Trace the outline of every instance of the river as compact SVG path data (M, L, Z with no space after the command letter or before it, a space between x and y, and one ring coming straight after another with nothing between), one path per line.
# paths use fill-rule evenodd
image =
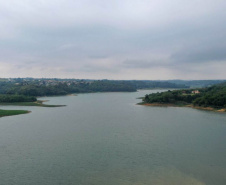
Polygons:
M188 108L168 107L152 107L136 105L141 100L135 99L149 93L158 91L156 90L144 90L132 93L100 93L80 94L76 96L64 96L39 98L43 100L49 100L48 104L63 104L68 106L51 108L47 107L29 107L1 106L2 109L18 109L31 110L32 112L28 114L0 118L0 185L127 185L226 185L226 114Z

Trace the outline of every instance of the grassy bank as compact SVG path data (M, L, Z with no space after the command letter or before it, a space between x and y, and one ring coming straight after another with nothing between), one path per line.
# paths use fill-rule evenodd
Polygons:
M37 100L39 101L31 102L20 102L6 103L1 102L0 105L7 105L22 106L34 106L49 107L61 107L66 105L53 105L43 104L45 103L42 103L46 101Z
M42 103L47 101L45 101L37 100L39 101L31 102L21 102L5 103L1 102L0 105L4 105L21 106L32 106L49 107L61 107L66 105L50 105ZM0 109L0 117L9 116L17 115L21 114L25 114L30 112L32 111L20 110L4 110Z
M1 110L0 108L0 117L9 116L11 116L16 115L29 113L31 111L21 110Z

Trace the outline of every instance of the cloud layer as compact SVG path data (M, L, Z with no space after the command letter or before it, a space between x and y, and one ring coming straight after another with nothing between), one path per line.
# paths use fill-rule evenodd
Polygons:
M176 0L169 1L163 0L145 0L141 1L135 0L127 0L123 1L115 0L79 0L75 1L69 0L39 0L35 1L25 0L18 1L14 0L9 2L0 0L0 77L49 77L72 78L145 79L173 79L177 78L186 79L226 79L226 57L226 0L196 0L192 1L186 0L182 1Z

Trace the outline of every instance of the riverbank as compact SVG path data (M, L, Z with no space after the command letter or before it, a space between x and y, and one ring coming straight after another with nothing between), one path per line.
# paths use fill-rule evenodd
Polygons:
M0 103L0 105L9 106L31 106L48 107L62 107L67 105L53 105L45 104L43 103L49 101L47 100L37 100L39 101L31 102L21 102L5 103ZM0 109L0 118L3 117L8 116L12 116L17 115L30 113L32 111L22 110L4 110Z
M8 116L12 116L17 115L30 113L32 111L22 110L4 110L0 109L0 118L3 117Z
M53 105L45 104L43 103L49 101L47 100L37 100L39 101L31 102L21 102L5 103L0 103L0 105L6 105L21 106L34 106L49 107L62 107L67 105Z
M151 106L166 107L188 107L201 110L205 110L209 111L220 112L226 113L226 108L219 108L207 107L195 106L191 104L175 103L177 104L167 103L138 103L137 105Z

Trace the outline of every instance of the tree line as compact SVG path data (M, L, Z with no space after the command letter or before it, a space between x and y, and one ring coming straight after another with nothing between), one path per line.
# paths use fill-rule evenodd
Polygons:
M0 103L6 103L21 102L32 102L37 101L36 97L31 96L17 95L0 95Z
M129 81L117 80L119 81L113 80L99 80L91 81L70 82L72 83L65 82L55 81L56 84L52 85L40 85L39 81L33 81L24 83L21 79L18 83L6 82L0 82L0 94L14 94L30 96L40 96L63 95L72 93L107 92L134 92L138 89L151 88L185 88L188 86L182 85L178 85L171 83L167 82L147 81Z
M208 107L206 106L217 107L226 107L226 83L222 83L222 84L215 85L207 88L203 88L199 89L197 94L191 92L195 90L195 89L184 90L180 90L168 91L160 93L148 94L143 98L143 102L146 103L174 103L172 104L179 103L192 104L196 106L201 106Z

